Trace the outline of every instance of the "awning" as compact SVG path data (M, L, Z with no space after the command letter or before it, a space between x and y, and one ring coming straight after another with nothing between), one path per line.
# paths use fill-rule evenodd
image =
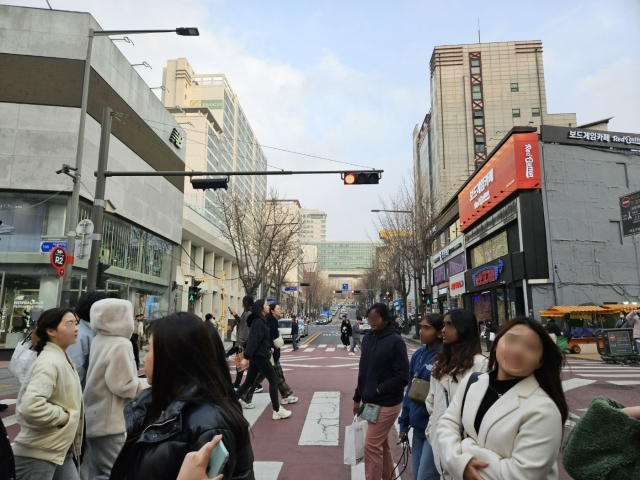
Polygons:
M609 311L608 313L616 313L623 312L627 313L633 310L640 308L640 305L636 304L635 305L631 304L607 304L602 307Z
M566 314L561 312L553 310L541 310L539 312L542 317L562 317Z
M554 316L548 312L556 312L556 316L564 316L565 314L580 313L603 313L601 314L611 313L610 311L602 307L598 306L582 306L553 306L546 310L545 311L547 316Z

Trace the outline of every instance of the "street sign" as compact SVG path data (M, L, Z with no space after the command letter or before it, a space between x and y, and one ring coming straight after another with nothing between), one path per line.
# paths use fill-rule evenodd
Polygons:
M626 236L632 236L640 232L640 191L637 191L630 194L620 197L620 206L622 223L623 235Z
M408 308L408 313L412 313L412 302L410 301L409 300L407 304Z
M347 283L343 283L342 286L342 291L343 293L347 293L348 291L348 285Z
M56 247L63 247L66 251L67 247L67 242L65 241L43 241L41 242L40 243L40 251L43 253L49 253Z
M76 231L76 239L74 243L74 257L78 259L87 259L90 257L92 240L91 236L94 230L94 225L92 221L88 219L84 219L77 224Z
M296 286L285 286L283 289L284 292L296 292L298 289L298 287Z
M266 302L269 303L273 303L277 301L277 299L272 297L268 297L267 299L266 297Z
M56 246L51 250L50 257L50 262L53 267L57 270L63 269L65 265L67 260L67 256L65 248L60 246Z

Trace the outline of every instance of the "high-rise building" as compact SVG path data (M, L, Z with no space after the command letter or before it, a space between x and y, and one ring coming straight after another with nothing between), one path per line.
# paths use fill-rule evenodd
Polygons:
M216 172L235 171L265 171L267 167L266 157L246 117L237 97L224 74L196 74L185 57L169 61L163 71L163 81L162 102L186 131L187 167L195 170ZM204 192L193 189L188 177L185 181L185 202L217 226L222 225L218 216L214 191L208 190ZM266 199L266 176L232 176L229 183L246 200Z
M326 241L326 223L327 213L322 211L313 209L302 209L302 219L303 223L301 227L301 232L300 237L302 243L309 243L322 242Z
M576 127L576 114L549 114L547 110L542 51L542 41L483 43L435 47L430 62L430 79L431 107L422 124L414 129L414 170L430 200L432 212L437 212L458 190L512 127L550 125Z
M340 289L343 283L347 283L350 289L355 286L366 270L372 266L377 247L382 243L366 242L344 241L338 241L336 242L322 242L314 243L313 246L317 247L317 261L318 269L326 275L332 288L335 289Z

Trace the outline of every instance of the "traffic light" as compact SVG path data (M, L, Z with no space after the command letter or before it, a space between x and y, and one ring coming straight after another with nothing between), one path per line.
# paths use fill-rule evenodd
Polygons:
M334 293L338 294L342 294L344 292L341 290L334 290Z
M378 184L380 176L378 172L348 172L343 174L343 180L345 185L353 185L374 184Z
M110 277L109 275L105 275L104 272L105 272L112 266L108 264L106 265L101 262L98 263L97 279L96 286L99 286L105 283Z
M427 305L431 305L431 297L429 293L428 294L427 289L421 289L421 296L423 304Z
M191 178L191 183L193 188L199 190L205 190L210 189L214 190L219 189L228 189L229 177L219 177L217 178L213 178L195 179Z
M298 285L300 285L300 287L306 287L310 286L310 283L306 282L302 282Z
M361 290L353 290L351 293L355 295L360 295L362 294Z
M190 286L192 287L189 287L188 296L188 301L190 302L194 302L199 299L203 296L199 293L201 290L200 288L194 286Z

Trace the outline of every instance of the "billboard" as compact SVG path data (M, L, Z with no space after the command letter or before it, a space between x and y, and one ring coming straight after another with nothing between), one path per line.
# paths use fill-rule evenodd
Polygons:
M620 198L620 206L623 234L625 236L632 236L640 232L640 190L621 197Z

